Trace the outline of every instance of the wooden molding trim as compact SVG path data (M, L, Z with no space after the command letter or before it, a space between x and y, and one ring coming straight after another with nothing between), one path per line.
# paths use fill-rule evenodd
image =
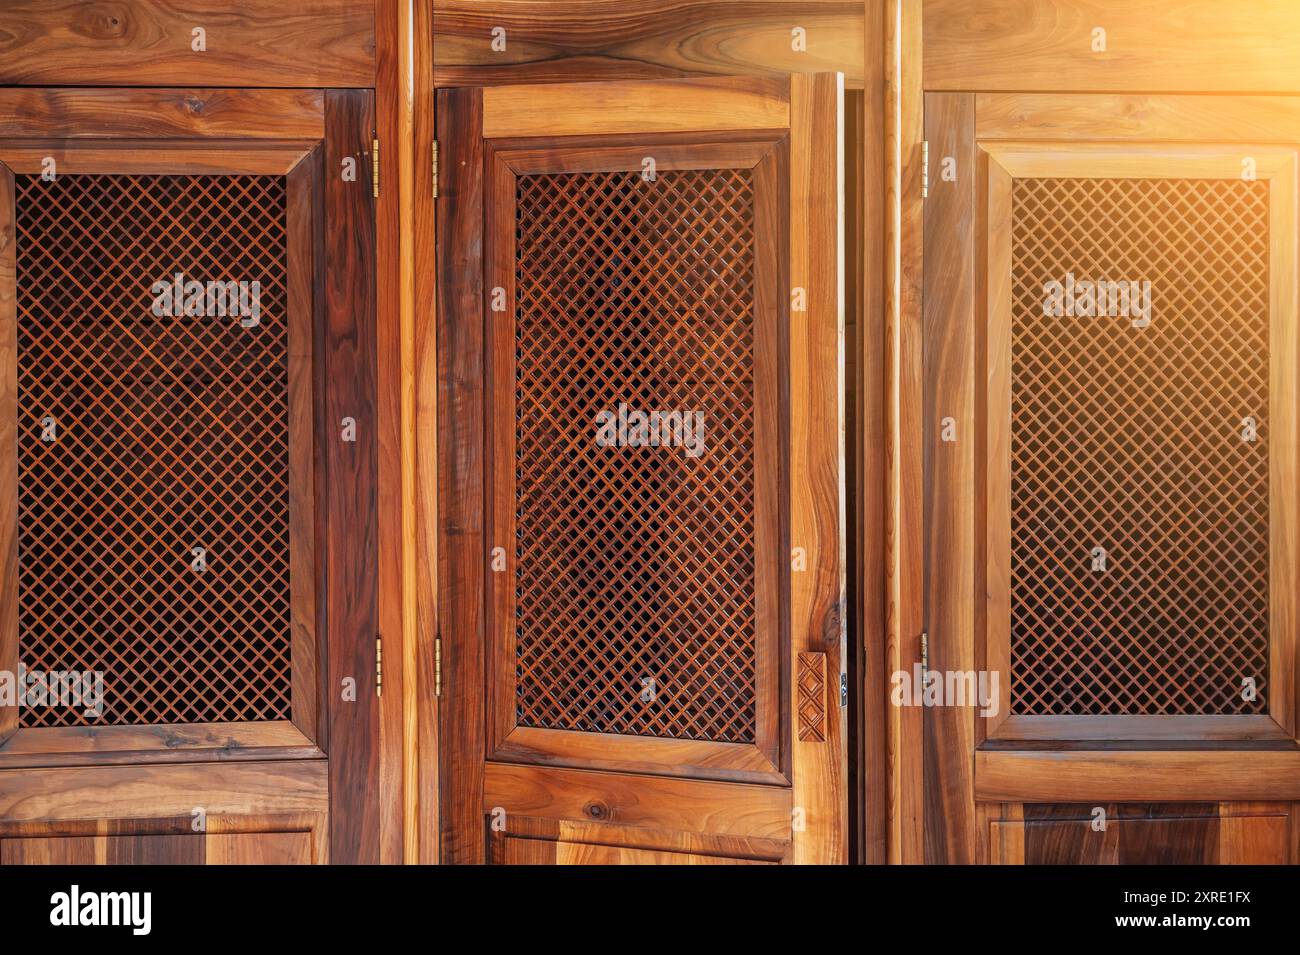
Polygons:
M231 723L132 725L99 727L50 727L18 729L0 748L0 769L60 766L174 762L319 758L324 754L310 739L289 720L261 723Z
M679 830L729 836L750 836L778 840L788 837L792 807L790 788L670 778L488 763L485 768L482 812L490 815L494 809L504 809L507 827L513 815Z
M976 800L988 802L1139 802L1300 800L1300 749L1283 750L1075 751L976 751L975 758Z

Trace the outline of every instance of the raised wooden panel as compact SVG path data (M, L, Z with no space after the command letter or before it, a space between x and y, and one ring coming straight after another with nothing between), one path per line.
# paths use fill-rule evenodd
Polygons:
M373 3L355 0L316 0L306 5L287 5L277 0L242 0L237 5L211 0L187 0L177 3L160 0L8 0L0 10L0 85L168 86L173 85L272 87L368 87L374 84L375 32ZM203 51L196 51L195 29L203 29Z
M40 831L55 826L27 826L27 832L0 827L0 865L311 865L324 834L316 829L285 831L194 832L189 819L152 821L146 820L122 822L103 820L68 826L68 834L47 834ZM323 817L317 817L316 826L323 826Z
M1282 91L1300 89L1300 11L1291 0L1254 0L1246 6L1220 0L1173 0L1156 8L1127 0L1001 0L995 3L973 3L969 0L924 0L924 86L930 90L1250 91ZM1093 30L1105 29L1105 52L1093 51Z
M991 861L1003 864L1053 865L1183 865L1238 864L1275 865L1287 863L1291 808L1288 804L1187 803L1183 804L1030 804L1019 807L1013 817L990 821Z
M778 129L789 125L789 85L786 78L755 79L709 78L651 83L640 81L614 81L595 84L561 84L490 87L484 90L484 137L508 137L651 133L730 129ZM672 95L674 109L665 111L655 96Z
M1128 750L983 750L975 753L975 798L982 801L1077 801L1194 800L1198 799L1237 800L1300 799L1300 751L1292 749L1282 751L1221 749L1156 751Z
M983 608L973 585L977 556L976 521L972 519L977 492L976 445L978 441L976 352L977 290L977 223L974 211L977 188L973 97L968 94L933 93L925 95L926 136L934 157L952 157L958 170L954 181L933 177L925 210L926 266L923 317L924 430L922 439L926 477L924 486L927 560L945 560L947 571L927 575L925 594L930 666L939 671L975 671L977 622ZM975 860L973 802L969 800L972 766L968 755L975 743L975 699L960 705L924 708L925 754L928 777L925 850L927 863L969 864Z
M494 865L531 865L677 864L694 865L747 864L776 864L790 859L790 841L751 836L706 834L698 831L661 829L641 826L629 827L611 823L506 814L495 814L488 819L488 859Z
M435 84L440 87L504 83L642 79L708 75L777 75L799 72L843 71L847 85L861 87L864 67L864 4L857 0L637 0L610 3L603 0L434 0L433 30ZM795 50L795 28L804 30L805 49Z

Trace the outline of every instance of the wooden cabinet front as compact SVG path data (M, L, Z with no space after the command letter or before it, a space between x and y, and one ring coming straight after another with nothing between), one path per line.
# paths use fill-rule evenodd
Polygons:
M439 318L443 680L441 711L443 858L452 861L517 860L521 854L556 862L748 857L773 861L838 862L847 859L845 739L842 346L842 79L826 76L622 82L443 90L439 97Z
M10 693L0 710L0 852L4 861L327 861L333 832L337 857L359 860L367 849L355 831L373 787L371 758L328 760L331 752L373 750L374 553L355 543L373 523L373 376L352 343L373 319L373 200L366 172L371 122L368 92L33 90L0 92L24 111L0 133L0 545L5 559L0 606L0 664ZM177 108L197 117L183 130L173 126Z
M1001 857L1026 861L1282 861L1290 856L1288 801L1300 797L1300 750L1296 742L1297 423L1296 184L1298 130L1289 126L1262 142L1249 133L1253 104L1196 98L931 93L924 104L932 177L925 209L924 410L928 665L942 700L926 710L928 859L955 862ZM1111 827L1090 831L1083 801L1111 809ZM1196 803L1193 810L1140 809L1148 803ZM1272 811L1252 815L1238 800L1271 804ZM1158 850L1164 832L1182 849Z

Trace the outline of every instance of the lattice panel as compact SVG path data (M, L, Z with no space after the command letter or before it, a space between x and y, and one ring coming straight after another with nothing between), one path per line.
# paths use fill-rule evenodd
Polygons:
M517 717L520 725L596 732L751 743L755 736L753 228L753 185L747 170L661 171L653 184L632 173L521 176L518 180L516 357ZM693 458L681 447L599 446L595 424L601 411L617 412L620 402L631 411L703 412L706 450Z
M1020 179L1013 185L1012 504L1012 712L1020 714L1246 714L1266 711L1269 626L1269 339L1268 183L1232 180ZM1152 307L1146 328L1140 310L1089 318L1087 296L1075 300L1074 317L1045 317L1046 282L1067 283L1068 273L1077 280L1150 281ZM1258 698L1243 700L1243 678L1256 680ZM1245 440L1247 417L1255 420L1256 440Z
M16 176L19 376L20 554L20 638L22 662L31 670L103 671L107 704L98 720L75 707L26 707L23 726L282 720L290 717L288 453L285 188L282 176L59 176L55 182ZM179 272L188 281L260 281L258 325L243 328L238 317L155 317L153 282L172 281Z

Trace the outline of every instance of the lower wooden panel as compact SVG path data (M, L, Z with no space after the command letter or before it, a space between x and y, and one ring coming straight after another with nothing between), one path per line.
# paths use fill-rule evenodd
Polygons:
M789 861L791 852L791 794L788 788L488 763L486 767L483 816L488 859L497 864L714 864Z
M35 864L316 864L328 862L328 787L323 759L269 763L78 767L0 771L0 865Z
M1150 804L1037 804L1004 806L990 818L988 838L990 861L997 864L1053 865L1066 864L1099 865L1130 864L1244 864L1275 865L1293 862L1291 830L1294 806L1288 803Z

